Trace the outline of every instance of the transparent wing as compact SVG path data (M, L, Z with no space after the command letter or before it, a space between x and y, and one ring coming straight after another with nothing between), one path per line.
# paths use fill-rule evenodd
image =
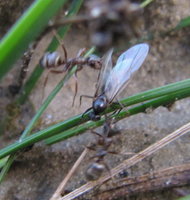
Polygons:
M149 49L149 45L145 43L144 43L133 46L122 54L118 59L116 64L112 71L110 73L105 85L104 92L110 103L116 95L124 88L133 74L139 69L147 56Z
M100 95L104 90L106 81L112 69L112 57L113 49L111 49L103 56L102 61L102 67L98 77L98 82L96 87L96 91L95 95L96 97Z

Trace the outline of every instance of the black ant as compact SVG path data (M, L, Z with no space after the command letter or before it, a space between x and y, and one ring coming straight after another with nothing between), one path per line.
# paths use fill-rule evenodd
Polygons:
M60 74L58 73L63 73L70 70L70 69L76 65L77 65L77 70L75 73L75 78L77 81L77 72L81 70L82 70L83 66L86 65L87 65L94 69L101 69L101 58L93 54L87 57L84 57L83 55L85 51L85 49L80 49L76 57L68 59L67 55L67 51L60 37L54 32L54 34L56 38L59 42L60 43L64 54L64 58L62 58L61 54L58 52L46 52L44 56L42 58L40 62L40 63L43 68L50 69L50 71L48 72ZM77 88L77 83L76 81L75 88L75 94L73 100L73 104L77 93L78 87ZM45 84L46 86L48 76L47 76L45 80L44 86ZM56 69L59 68L59 70Z
M106 120L103 127L103 134L98 133L94 131L92 131L92 133L97 135L98 136L98 140L94 143L86 147L88 148L88 149L96 152L94 156L89 159L94 159L94 163L93 161L88 167L86 171L86 176L87 180L96 180L100 177L102 173L105 169L109 172L110 172L110 168L109 167L104 160L104 158L108 153L113 154L117 154L116 152L110 151L109 150L110 145L111 147L112 141L112 136L116 135L117 134L121 132L117 130L116 130L114 126L113 125L112 120L108 119L110 120Z
M83 115L89 111L91 110L93 111L89 113L89 118L94 121L99 120L101 119L100 114L104 112L108 106L112 103L114 99L118 94L120 92L126 87L129 82L130 79L135 72L140 68L148 54L149 49L149 45L145 43L141 43L143 44L138 44L132 47L120 55L116 63L115 67L112 68L112 57L113 49L112 49L103 57L102 64L101 72L100 72L96 90L94 97L83 95L81 96L80 101L81 102L82 97L93 98L92 107L91 107L85 111Z

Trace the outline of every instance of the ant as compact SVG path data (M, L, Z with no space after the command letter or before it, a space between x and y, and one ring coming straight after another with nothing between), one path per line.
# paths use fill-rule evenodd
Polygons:
M141 43L134 46L129 49L121 54L118 59L116 63L115 67L112 68L112 57L113 49L109 50L106 55L102 58L102 67L100 72L96 89L96 91L93 97L92 96L84 95L81 96L80 101L81 103L82 97L91 98L93 99L92 106L83 113L83 115L90 111L90 110L93 111L89 113L89 118L94 121L100 120L101 116L100 116L113 101L114 99L118 94L120 92L126 87L129 82L130 78L132 78L132 76L141 66L146 58L148 54L149 49L149 45L145 43ZM121 107L123 107L122 104Z
M60 53L56 51L54 52L46 52L45 54L40 61L40 65L44 68L49 69L51 70L48 72L59 74L59 73L63 73L70 70L76 65L77 65L77 70L74 75L75 77L76 82L75 87L75 94L74 96L72 105L74 105L75 98L78 90L77 81L77 72L81 70L85 64L94 69L101 69L102 64L101 63L101 58L93 54L87 57L84 57L83 55L85 51L85 48L79 50L79 51L76 57L68 59L67 52L67 51L61 39L57 33L55 33L55 31L53 33L60 44L64 54L64 58L62 58ZM47 74L44 85L46 85L48 76ZM59 70L56 69L59 68Z
M101 175L105 169L110 173L110 169L109 167L104 160L104 158L108 153L113 154L117 154L116 152L110 151L109 150L110 145L111 147L112 141L112 136L117 135L115 134L121 133L112 125L114 125L112 121L113 120L107 119L103 126L103 134L98 133L94 131L92 131L92 133L98 136L98 140L87 147L90 150L95 151L95 155L89 159L94 159L94 163L93 161L88 167L85 174L87 179L88 180L92 181L93 180L97 180Z

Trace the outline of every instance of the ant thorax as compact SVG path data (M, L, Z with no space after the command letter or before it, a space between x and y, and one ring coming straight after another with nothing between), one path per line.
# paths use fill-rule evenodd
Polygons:
M94 113L97 114L102 113L107 107L107 99L105 95L102 95L98 97L97 96L96 100L93 101L93 107L92 105Z

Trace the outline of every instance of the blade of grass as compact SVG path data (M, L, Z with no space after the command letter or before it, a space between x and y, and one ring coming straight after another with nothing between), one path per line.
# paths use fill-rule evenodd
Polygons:
M190 199L190 195L186 195L188 196L182 197L176 200L189 200Z
M2 159L0 159L0 169L4 166L8 159L8 156Z
M26 82L22 89L22 91L21 95L17 98L16 102L19 104L24 104L30 94L32 90L35 86L43 71L43 68L39 65L37 65L29 78ZM76 14L79 10L83 2L83 0L75 0L71 5L67 15L64 17L68 17L71 16L76 15ZM48 52L52 52L56 50L59 44L56 38L54 37L46 50ZM72 24L68 24L58 29L58 35L63 38L65 36L69 29L71 25Z
M137 114L141 112L146 112L146 108L147 110L149 108L154 109L160 106L161 105L167 105L174 102L177 98L178 100L190 96L190 92L186 89L182 91L184 92L177 92L170 95L169 94L170 98L169 100L168 95L163 96L147 102L129 109L124 111L122 111L118 114L113 115L113 118L117 121L118 121L127 117L133 115ZM102 119L100 121L96 122L89 122L85 124L70 129L61 133L57 134L54 136L50 137L45 140L45 143L49 145L59 142L68 138L79 134L91 129L101 126L104 122L106 120Z
M182 19L179 23L173 30L179 30L186 27L190 26L190 16L187 17Z
M2 169L0 175L0 183L1 183L7 173L11 166L11 165L14 161L16 157L16 154L11 154L13 155L8 156L8 159Z
M179 23L173 28L170 29L166 31L161 33L160 36L163 36L161 37L166 36L167 36L173 32L178 31L189 26L190 26L190 16L187 17L182 19L181 19Z
M46 1L42 0L38 0L33 3L30 7L22 16L0 42L0 67L1 65L0 72L0 79L11 69L11 65L16 61L27 48L30 42L35 39L38 35L43 29L48 22L57 12L64 4L67 0L61 0L57 1L47 0Z
M24 148L25 147L50 137L59 133L67 130L83 123L87 121L88 119L88 112L87 115L86 113L82 119L82 114L73 117L63 122L56 124L38 132L25 138L21 141L18 141L0 150L0 158L2 158L8 155ZM166 89L166 91L165 95L161 95L159 99L157 94L157 98L152 98L152 94L153 90L149 90L151 91L151 97L153 102L138 102L140 103L144 103L132 108L131 109L131 110L120 112L118 116L118 120L121 118L126 117L130 115L136 114L140 112L144 112L148 107L154 108L154 106L158 106L165 105L172 102L176 101L180 99L185 98L190 96L190 89L189 91L190 83L190 79L183 81L165 86L156 89L154 90L163 89L159 92L161 92ZM175 92L173 87L175 87L179 86L180 84L182 89ZM98 125L97 126L101 125L101 121L99 122L92 122ZM170 88L172 92L168 92L168 88ZM146 98L148 101L148 95L146 90L147 97ZM124 100L127 102L128 97ZM115 110L114 109L109 111L111 112ZM187 83L188 81L189 85L187 87ZM143 96L143 93L140 94ZM133 99L135 96L134 94ZM71 135L68 136L71 137Z
M146 0L141 3L141 7L144 8L145 7L153 1L155 0Z
M45 110L50 103L65 84L71 77L76 71L77 70L77 66L74 66L64 77L57 85L50 94L44 102L42 106L41 106L36 114L30 122L22 134L19 140L21 143L23 139L30 134L32 129L35 125L37 121ZM2 181L6 175L8 171L16 156L15 154L12 154L7 161L0 174L0 182L2 182ZM88 56L94 52L95 48L93 46L85 55L85 57Z

